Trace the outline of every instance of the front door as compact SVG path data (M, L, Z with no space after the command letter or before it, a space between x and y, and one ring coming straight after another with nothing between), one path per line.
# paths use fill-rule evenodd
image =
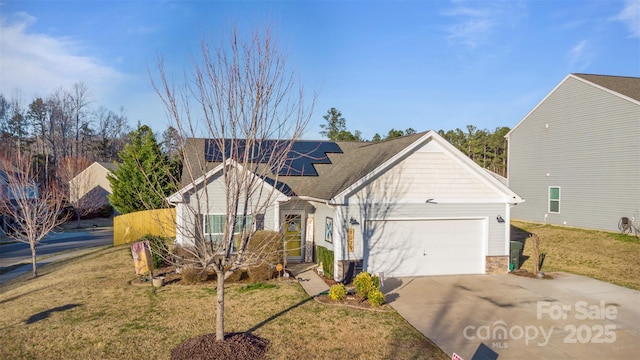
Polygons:
M287 261L302 262L304 258L303 235L304 237L304 223L302 220L302 214L293 214L289 213L284 216L284 239L287 258Z

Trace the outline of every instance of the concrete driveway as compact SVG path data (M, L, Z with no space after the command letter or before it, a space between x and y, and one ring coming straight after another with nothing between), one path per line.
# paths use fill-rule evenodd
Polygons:
M385 279L383 290L389 303L415 327L449 354L455 353L467 360L472 359L476 351L485 355L482 359L543 359L612 359L635 358L640 354L640 292L584 277L565 273L554 273L555 280L540 280L510 275L475 275Z

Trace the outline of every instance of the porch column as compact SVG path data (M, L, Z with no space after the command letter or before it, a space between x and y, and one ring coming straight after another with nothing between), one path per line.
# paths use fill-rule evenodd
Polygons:
M277 200L276 200L273 205L274 211L274 228L271 230L277 231L281 231L280 226L280 202Z
M184 220L183 209L185 205L182 203L177 203L176 205L175 203L176 215L176 220L175 218L176 226L176 236L175 243L180 245L184 245Z

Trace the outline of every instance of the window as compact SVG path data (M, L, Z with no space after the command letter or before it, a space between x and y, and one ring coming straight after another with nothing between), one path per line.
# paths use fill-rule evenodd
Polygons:
M204 227L203 225L205 240L220 243L223 239L226 219L226 215L216 214L204 215ZM234 230L234 234L238 234L242 232L243 219L242 215L237 215ZM246 216L245 228L247 229L252 226L252 218L251 214ZM235 251L237 244L234 243L232 251Z
M560 187L549 187L549 202L548 209L550 213L560 213Z

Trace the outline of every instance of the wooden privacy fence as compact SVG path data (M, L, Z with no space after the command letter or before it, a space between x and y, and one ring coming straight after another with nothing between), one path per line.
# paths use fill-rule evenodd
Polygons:
M175 219L176 212L174 207L169 209L159 209L135 212L123 215L116 216L114 219L114 246L134 242L144 235L148 234L166 237L175 237L176 232Z

